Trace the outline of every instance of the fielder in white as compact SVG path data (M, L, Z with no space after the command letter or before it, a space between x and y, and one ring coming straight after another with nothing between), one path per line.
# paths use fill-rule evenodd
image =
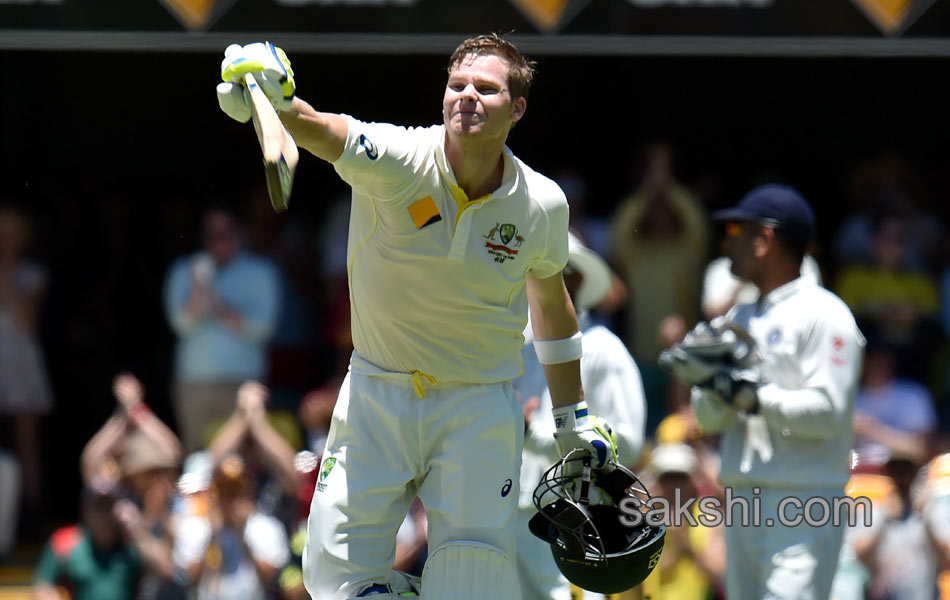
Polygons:
M523 417L511 380L523 371L520 356L529 303L539 355L551 390L559 444L566 453L576 447L590 451L597 466L605 466L614 448L587 416L580 381L581 334L560 272L567 261L568 206L559 186L518 160L505 145L509 131L524 115L535 66L500 36L486 35L465 40L450 57L443 101L443 124L419 129L363 122L346 115L321 113L294 95L293 73L284 52L267 43L227 48L217 97L224 112L242 122L250 117L239 83L246 72L252 72L300 146L330 163L353 190L348 255L354 354L335 411L312 506L303 566L306 588L316 600L373 596L380 599L420 594L419 583L392 571L396 532L416 494L427 508L429 556L421 581L421 595L432 600L519 600L515 555Z
M636 363L621 340L606 327L591 324L588 310L604 300L610 288L612 273L602 258L584 246L572 233L569 237L569 256L565 274L565 281L578 315L582 338L581 380L591 413L609 422L615 434L620 464L631 465L637 460L643 443L646 411L643 387ZM526 374L513 382L526 405L527 425L522 460L517 561L523 600L575 600L569 583L559 570L552 556L550 546L529 532L528 522L537 512L531 497L542 475L559 457L554 437L555 424L551 414L551 397L545 385L542 371L535 352L530 330L526 330L526 344L523 352ZM583 600L600 600L605 596L592 592L583 592Z
M761 502L761 526L741 526L737 510L733 526L726 527L727 565L726 595L732 600L774 599L827 600L842 543L843 527L808 525L787 526L779 522L778 507L784 497L796 497L803 503L811 498L842 498L849 475L849 451L852 443L851 414L862 365L864 340L848 308L839 298L799 273L804 251L814 234L814 216L806 201L791 187L767 184L749 192L736 207L715 213L714 218L726 221L733 274L758 286L761 295L753 302L737 305L726 314L725 321L745 329L754 341L762 361L751 371L724 366L706 382L689 381L692 364L680 364L673 372L693 386L691 402L699 423L706 433L722 432L720 481L740 497ZM784 512L787 518L804 516L792 506ZM768 517L775 520L772 527L765 526Z

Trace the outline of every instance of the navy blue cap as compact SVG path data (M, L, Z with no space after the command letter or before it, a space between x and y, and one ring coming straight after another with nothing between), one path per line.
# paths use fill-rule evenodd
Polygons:
M783 233L792 241L805 246L811 241L815 233L815 219L813 211L806 200L792 187L776 184L767 184L755 188L748 192L735 207L716 211L712 216L714 220L751 221L766 224Z

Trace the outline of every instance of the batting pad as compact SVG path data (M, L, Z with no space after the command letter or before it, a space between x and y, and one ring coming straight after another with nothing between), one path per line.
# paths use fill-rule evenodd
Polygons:
M436 600L482 600L489 598L496 600L521 600L520 585L517 576L514 560L498 549L490 545L471 541L461 541L446 544L436 549L429 557L424 568L422 579L423 599Z

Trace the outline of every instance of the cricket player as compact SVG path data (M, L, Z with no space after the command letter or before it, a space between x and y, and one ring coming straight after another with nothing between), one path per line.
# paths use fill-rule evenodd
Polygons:
M612 271L603 259L570 233L568 264L564 271L565 281L578 315L584 352L581 361L581 378L591 413L609 422L616 437L619 461L625 466L636 462L643 444L646 408L643 386L636 364L620 338L604 326L592 324L588 310L602 302L610 290ZM553 435L555 424L551 416L551 402L530 337L530 331L525 331L527 340L523 353L527 373L513 382L526 406L527 427L522 458L520 516L517 563L523 600L602 600L604 595L575 589L573 593L568 582L556 565L549 545L532 534L527 523L537 512L532 500L533 493L543 473L559 458Z
M466 39L449 58L441 125L415 128L364 122L347 115L320 112L295 95L292 70L284 52L268 43L228 47L223 64L218 103L229 116L245 122L250 115L238 82L251 71L300 147L329 162L353 190L347 255L354 353L337 403L312 504L303 566L306 588L316 600L336 600L374 596L381 600L419 593L419 583L392 571L396 532L416 494L427 509L429 556L421 580L421 595L432 600L520 599L515 557L523 417L511 380L523 371L520 355L530 303L537 351L550 387L559 449L565 454L577 447L588 451L599 468L615 457L615 447L587 415L578 367L582 349L575 313L560 273L568 258L568 206L560 187L521 162L505 145L509 131L524 115L534 66L510 43L494 34Z
M695 381L696 361L691 359L674 366L673 371L684 383L693 384L691 402L700 425L707 434L721 432L721 481L735 496L749 500L748 523L742 522L742 510L734 509L735 521L724 529L727 552L726 596L732 600L772 599L825 600L829 596L843 535L843 527L809 525L802 506L813 498L831 505L833 497L842 497L849 477L849 451L852 443L851 414L860 374L865 341L846 305L839 298L800 273L803 255L815 231L813 211L799 193L788 186L766 185L751 190L736 207L714 213L714 218L727 221L728 249L733 274L756 285L761 293L754 302L736 305L725 316L725 320L749 333L760 359L752 369L737 369L725 364L715 369L715 376ZM785 508L784 516L778 513L783 498L796 497L802 504ZM813 505L813 524L823 517Z

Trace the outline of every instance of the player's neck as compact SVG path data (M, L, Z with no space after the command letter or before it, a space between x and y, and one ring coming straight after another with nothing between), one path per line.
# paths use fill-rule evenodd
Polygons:
M796 279L800 276L800 270L793 266L781 264L772 266L763 272L755 283L759 289L761 296L765 296L779 287Z
M469 199L473 200L491 193L501 185L504 171L504 164L502 155L503 141L499 144L471 144L460 143L458 139L454 142L447 136L445 144L445 151L459 187L465 192Z

